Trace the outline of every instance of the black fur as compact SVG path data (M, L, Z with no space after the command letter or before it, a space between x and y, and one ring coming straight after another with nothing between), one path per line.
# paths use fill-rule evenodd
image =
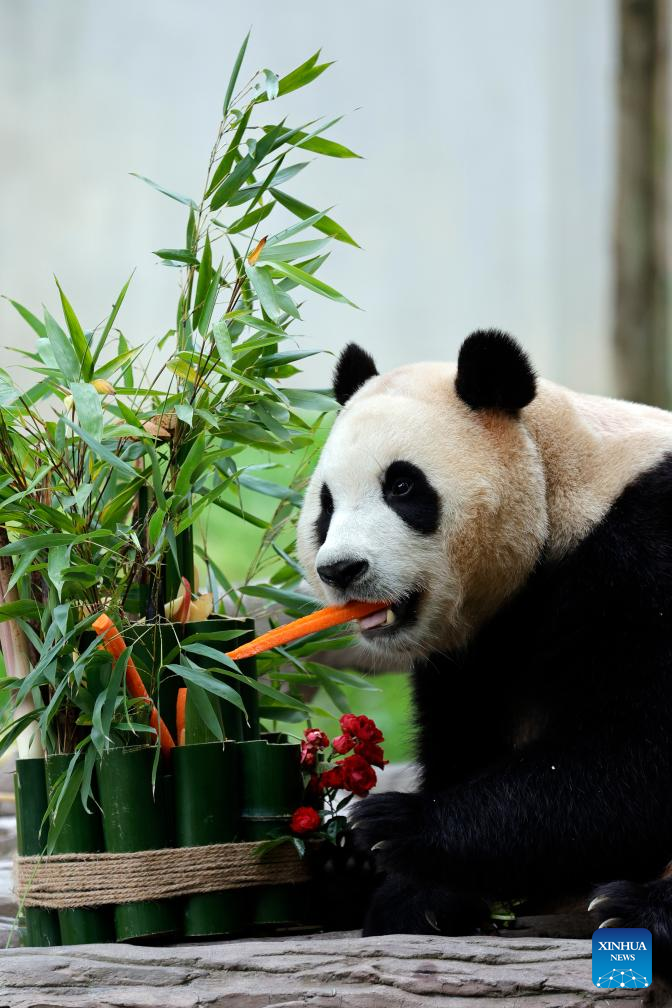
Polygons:
M414 530L424 534L434 533L438 526L441 510L439 495L420 468L407 461L397 460L389 465L385 473L383 483L383 494L387 504ZM402 486L408 489L401 490Z
M358 345L354 343L350 343L344 348L337 362L333 377L333 386L334 396L342 407L358 389L370 378L378 374L375 363L371 355Z
M597 910L596 925L610 915L653 930L655 970L672 975L672 882L649 882L661 874L672 854L672 456L627 486L601 523L559 563L542 559L523 590L478 632L464 651L434 656L413 668L423 786L419 795L385 794L364 799L354 811L358 834L367 849L383 841L375 853L381 867L426 892L432 885L477 898L500 900L551 897L599 886L610 902ZM381 931L397 926L383 889L370 914L371 928ZM536 728L536 737L524 740L520 732L525 718ZM462 930L469 931L474 921L465 915Z
M323 544L326 539L334 509L332 495L326 483L323 483L320 492L320 512L315 522L315 536L318 549Z
M488 409L500 410L514 415L533 400L536 394L536 378L527 356L514 339L499 329L475 331L464 341L459 352L455 385L458 396L473 410Z

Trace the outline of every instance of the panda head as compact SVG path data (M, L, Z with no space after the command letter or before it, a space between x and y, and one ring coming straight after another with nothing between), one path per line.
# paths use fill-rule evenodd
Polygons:
M536 444L525 427L523 410L536 396L536 380L526 356L513 339L497 330L475 332L463 342L457 364L417 363L380 376L370 355L352 343L342 352L334 376L334 394L342 407L308 486L298 528L298 554L313 589L328 605L352 600L389 601L385 615L365 618L358 624L361 640L375 655L415 657L465 644L473 630L525 581L540 554L547 527L544 474Z

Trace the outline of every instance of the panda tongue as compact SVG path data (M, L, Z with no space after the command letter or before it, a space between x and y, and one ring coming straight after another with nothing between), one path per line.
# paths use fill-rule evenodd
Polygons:
M369 629L384 624L386 621L387 613L387 609L385 608L364 617L359 620L360 627L364 630Z

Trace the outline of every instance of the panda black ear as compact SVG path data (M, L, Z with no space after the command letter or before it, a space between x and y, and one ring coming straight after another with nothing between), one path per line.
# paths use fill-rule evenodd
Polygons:
M474 410L493 409L515 414L533 400L536 394L536 377L526 354L514 339L502 331L492 329L476 331L466 338L459 352L455 385L458 396Z
M333 384L334 396L342 407L350 398L368 379L377 375L378 371L371 355L358 345L350 342L343 350L338 360L333 377Z

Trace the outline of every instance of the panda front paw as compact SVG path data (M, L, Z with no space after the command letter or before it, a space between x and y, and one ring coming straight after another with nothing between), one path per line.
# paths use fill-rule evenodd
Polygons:
M426 843L426 827L425 802L422 795L396 792L368 796L354 806L349 816L356 844L360 849L374 852L377 867L405 874L412 874L418 867L421 850Z
M627 881L615 881L600 886L593 893L588 909L593 915L597 927L646 928L652 933L654 972L672 983L672 880L660 879L644 884Z

